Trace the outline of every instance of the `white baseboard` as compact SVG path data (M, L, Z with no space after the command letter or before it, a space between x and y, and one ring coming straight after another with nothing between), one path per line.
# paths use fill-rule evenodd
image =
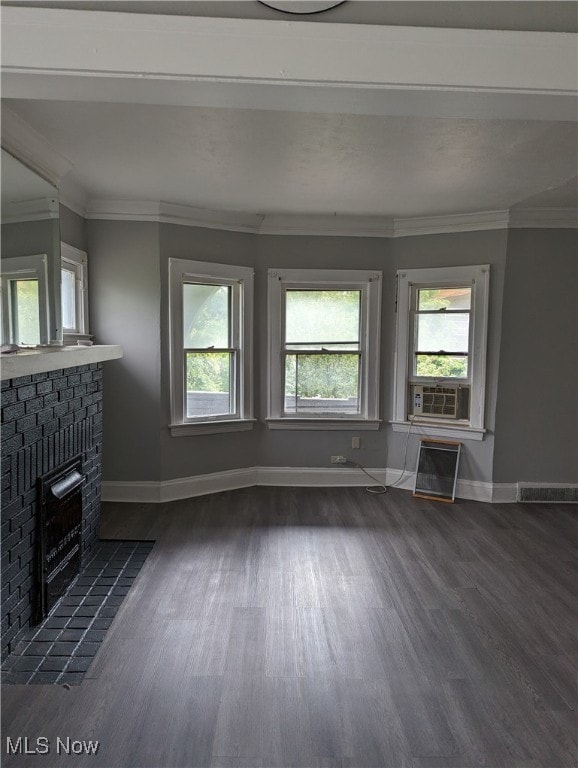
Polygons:
M160 494L162 502L171 501L248 487L257 485L258 468L244 468L166 481L160 483Z
M317 468L283 467L250 467L159 482L126 482L102 481L102 500L120 502L144 502L159 503L254 486L335 487L364 487L374 483L361 469L345 467ZM517 501L517 484L497 484L467 480L458 480L456 494L458 498L490 503L510 503ZM414 472L403 473L395 469L371 468L367 470L377 481L406 490L413 490Z
M359 469L343 467L324 468L276 467L258 467L257 472L257 484L264 486L335 487L351 487L371 484L372 481ZM369 470L379 482L386 482L386 470Z
M493 483L492 498L492 503L513 503L518 501L518 483Z
M161 483L153 481L103 481L101 485L101 499L104 501L146 503L159 503L162 501L161 496Z
M103 481L101 488L101 497L103 501L124 502L139 502L160 503L237 489L257 485L257 468L245 468L170 480L153 482L147 481L124 482L120 481Z

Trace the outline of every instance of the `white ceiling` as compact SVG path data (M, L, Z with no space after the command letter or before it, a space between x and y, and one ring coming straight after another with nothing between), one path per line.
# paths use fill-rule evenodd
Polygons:
M10 107L74 163L74 180L97 198L161 200L201 208L263 213L365 215L407 217L506 209L547 190L562 187L556 202L575 203L576 193L566 182L575 171L576 126L571 123L437 119L324 114L238 109L44 101L10 101Z
M442 88L430 93L398 91L363 91L364 98L390 99L391 109L374 110L337 100L345 91L334 88L327 98L335 104L316 111L314 90L299 87L308 98L308 106L284 104L278 94L289 96L290 90L277 82L274 106L262 110L259 100L235 99L245 83L228 83L227 100L220 102L174 98L145 97L145 84L131 79L129 98L121 90L117 73L107 73L104 85L95 77L76 86L73 77L59 79L58 89L38 67L33 77L22 68L5 104L74 165L64 182L82 189L88 199L163 201L218 211L236 211L261 214L305 214L351 216L414 217L501 210L513 207L577 207L577 122L554 119L503 119L508 110L484 109L484 88L453 88L451 117L436 107L447 95ZM437 5L443 19L493 28L500 21L505 29L567 29L572 26L568 9L576 3L373 3L347 3L331 12L350 24L352 13L365 18L365 24L384 24L387 11L406 24L408 16L432 22L432 11L425 6ZM255 3L217 3L221 12L225 6L246 7L246 17L270 18L275 13ZM561 95L556 89L540 88L530 95L546 106ZM185 3L147 3L148 11L161 7L172 13ZM511 101L529 98L527 88L511 89ZM134 11L134 2L90 4L90 6L121 6ZM495 88L498 97L508 102L508 88ZM264 92L270 86L263 82L252 86ZM206 14L210 4L200 2L202 13ZM353 62L364 54L353 50ZM315 23L329 19L322 13ZM226 46L219 53L226 58Z

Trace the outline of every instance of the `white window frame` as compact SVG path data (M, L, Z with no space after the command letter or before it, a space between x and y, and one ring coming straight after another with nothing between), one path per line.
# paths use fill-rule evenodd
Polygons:
M39 310L39 334L40 344L49 344L49 325L48 268L48 254L39 254L29 256L2 258L1 268L2 316L2 322L3 336L2 343L13 343L13 332L12 323L13 319L12 304L10 293L10 282L21 280L30 279L38 281Z
M269 356L268 375L268 410L267 421L269 429L326 430L338 430L379 429L379 393L380 373L379 362L381 315L382 272L363 270L338 270L294 269L280 270L270 269L268 273ZM361 290L361 390L360 414L284 414L284 381L285 359L283 352L286 291L291 289L308 290Z
M169 258L169 329L171 416L170 431L172 436L179 436L251 430L254 424L253 411L253 295L254 272L253 268L182 259ZM214 416L186 417L186 397L183 328L183 285L188 282L207 283L231 287L233 292L232 311L232 347L238 349L235 393L236 413Z
M403 270L397 272L398 281L394 392L392 425L394 431L407 431L410 425L419 434L435 436L440 434L461 439L482 440L485 432L484 421L489 296L490 265L484 265ZM435 383L467 383L470 387L470 412L468 421L450 422L446 419L437 419L431 416L418 416L408 420L408 400L409 382L413 377L412 353L413 345L411 336L414 325L412 318L412 295L416 290L440 287L448 288L471 286L470 341L467 380L452 378L435 379Z
M88 306L88 257L87 253L61 241L61 269L64 267L75 274L75 328L64 328L64 315L62 312L63 324L63 339L67 341L89 337Z

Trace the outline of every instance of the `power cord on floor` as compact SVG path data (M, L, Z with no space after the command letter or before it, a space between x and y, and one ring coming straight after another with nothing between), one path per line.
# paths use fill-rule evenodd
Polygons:
M415 416L411 416L405 441L404 456L404 462L401 476L398 479L395 483L391 483L389 486L384 483L380 482L377 478L372 475L359 463L349 459L347 461L362 471L369 477L376 482L377 486L369 486L365 488L366 492L381 495L387 493L388 488L393 488L399 485L402 481L407 471L407 458L409 439Z
M360 464L352 460L348 460L348 463L351 463L365 473L370 479L374 480L378 484L375 486L369 486L365 488L366 492L377 494L383 494L387 493L387 486L372 475Z

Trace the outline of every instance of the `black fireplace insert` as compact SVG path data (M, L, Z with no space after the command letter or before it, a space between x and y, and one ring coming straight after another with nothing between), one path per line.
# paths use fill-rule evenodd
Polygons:
M80 571L82 548L82 519L83 515L82 488L84 481L81 459L78 455L39 479L39 554L39 599L37 609L37 621L41 621L65 592Z

